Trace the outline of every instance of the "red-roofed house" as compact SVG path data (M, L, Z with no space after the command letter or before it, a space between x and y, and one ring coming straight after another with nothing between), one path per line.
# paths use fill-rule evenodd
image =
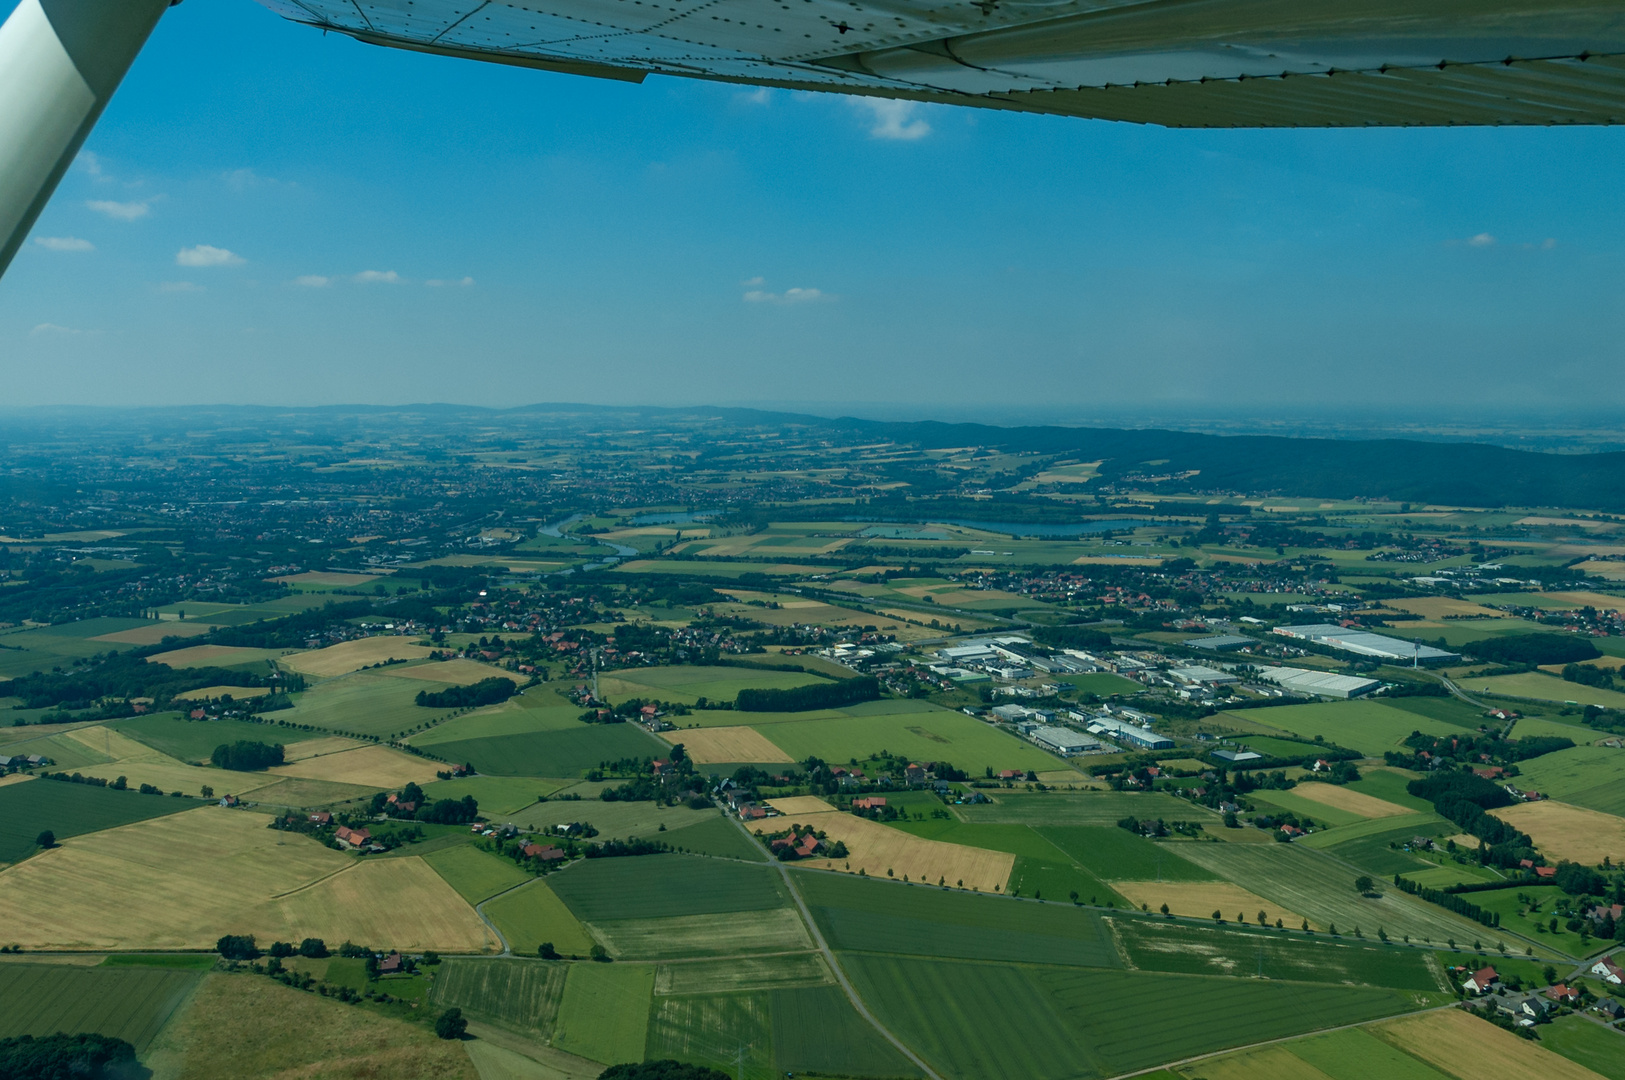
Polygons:
M1534 867L1535 875L1540 878L1554 878L1557 871L1555 867L1545 866Z
M1625 971L1615 961L1615 957L1605 957L1598 960L1592 967L1590 971L1612 985L1625 985Z
M1498 980L1498 974L1493 966L1488 966L1477 971L1463 983L1463 989L1470 993L1485 994Z
M1578 1001L1579 997L1578 991L1564 984L1558 984L1549 988L1545 993L1551 1000L1566 1004L1572 1004Z
M339 842L357 849L364 847L369 843L371 838L368 830L364 829L353 830L341 825L337 830L335 836Z
M402 956L397 952L392 952L379 961L377 968L379 974L388 974L397 973L402 970L403 962Z
M887 806L887 799L884 797L863 797L854 799L852 804L854 808L861 809L874 809Z
M545 846L532 843L526 845L522 850L524 857L538 858L544 861L558 861L566 858L565 851L555 846Z
M312 823L323 825L331 823L331 814L328 812L313 812L308 815L308 820Z

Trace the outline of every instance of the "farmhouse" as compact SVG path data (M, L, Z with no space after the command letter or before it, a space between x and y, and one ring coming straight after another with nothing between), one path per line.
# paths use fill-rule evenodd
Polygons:
M887 805L887 799L883 797L861 797L853 800L852 806L857 809L875 809L883 807Z
M332 818L331 813L323 811L309 813L308 818L308 822L320 825L326 825L330 823Z
M1559 983L1547 989L1546 994L1548 998L1561 1004L1571 1005L1578 1001L1580 992L1565 984Z
M403 958L399 952L392 952L378 961L377 969L379 974L391 974L401 972L403 965Z
M1463 984L1463 989L1469 993L1484 994L1498 981L1498 974L1493 966L1487 966L1473 973Z
M336 831L335 836L340 843L347 845L353 849L359 849L365 847L371 840L370 832L365 829L351 829L341 825Z
M1615 957L1605 957L1598 960L1590 969L1591 973L1600 977L1606 982L1616 986L1625 984L1625 971L1615 961Z
M546 846L533 843L529 843L522 848L522 854L528 858L537 858L545 862L559 861L566 858L566 853L561 849L555 846Z

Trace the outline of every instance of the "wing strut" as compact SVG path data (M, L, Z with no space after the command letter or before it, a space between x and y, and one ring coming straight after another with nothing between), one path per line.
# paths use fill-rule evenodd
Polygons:
M0 28L0 275L6 269L147 38L172 0L23 0Z

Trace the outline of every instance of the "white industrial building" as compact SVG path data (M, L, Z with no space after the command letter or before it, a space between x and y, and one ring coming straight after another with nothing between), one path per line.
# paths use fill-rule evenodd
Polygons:
M1227 685L1239 682L1238 676L1202 665L1192 665L1169 670L1169 675L1182 683L1189 685Z
M1362 677L1288 667L1267 667L1260 670L1259 678L1293 692L1311 694L1323 697L1345 699L1357 697L1369 693L1382 685L1380 681Z
M1310 624L1306 625L1276 627L1273 632L1277 635L1308 641L1337 650L1399 663L1415 663L1425 665L1450 664L1462 659L1459 654L1412 642L1360 630L1353 630L1331 624Z
M1071 729L1057 726L1043 726L1035 728L1028 736L1035 743L1046 749L1063 756L1071 756L1102 748L1098 741Z
M1113 718L1100 718L1089 724L1089 732L1130 744L1141 749L1154 750L1173 749L1175 744L1172 740L1148 730Z

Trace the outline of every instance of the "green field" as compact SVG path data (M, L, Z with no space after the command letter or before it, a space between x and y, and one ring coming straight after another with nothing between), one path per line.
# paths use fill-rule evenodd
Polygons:
M691 705L701 696L716 701L732 701L742 689L785 689L829 682L822 677L801 672L767 669L752 669L732 667L662 666L618 670L600 676L600 692L613 703L632 697L651 697L667 701Z
M1099 903L1124 902L1077 854L1088 849L1088 845L1059 846L1054 839L1030 826L1007 824L970 824L952 820L936 819L897 824L893 827L925 838L1010 853L1017 856L1007 887L1013 894L1033 897L1066 898L1073 892ZM1132 842L1135 838L1123 831L1124 838Z
M1092 694L1103 698L1115 695L1133 695L1146 689L1140 684L1134 681L1112 673L1099 672L1068 675L1057 677L1056 682L1072 685L1081 693Z
M1324 927L1336 925L1345 935L1357 927L1372 937L1380 927L1397 940L1408 934L1413 940L1436 942L1493 937L1490 930L1389 887L1376 899L1361 896L1352 886L1358 871L1300 844L1246 844L1222 843L1189 845L1187 857L1215 873Z
M703 996L658 996L650 1013L646 1053L650 1060L673 1059L703 1064L726 1071L729 1076L767 1080L780 1074L775 1070L771 995L750 993L714 994Z
M1474 730L1484 722L1482 711L1453 696L1418 696L1384 699L1382 703L1405 712Z
M1600 746L1578 746L1571 749L1555 752L1520 764L1520 784L1575 805L1607 813L1625 815L1625 751Z
M810 952L770 956L740 957L662 964L657 967L655 990L657 995L676 995L753 990L770 990L833 985L833 976L820 954Z
M459 1007L478 1019L494 1023L545 1039L551 1036L563 993L568 967L562 963L533 960L485 959L448 959L436 970L432 996L436 1008Z
M1541 1028L1540 1035L1543 1046L1611 1080L1625 1080L1625 1032L1611 1031L1578 1015L1557 1018L1551 1025Z
M843 960L860 993L886 1024L946 1076L968 1080L1054 1080L1113 1075L1216 1050L1397 1013L1439 996L1355 987L1045 967L1027 967L859 955Z
M1293 1057L1324 1073L1333 1080L1371 1080L1375 1076L1387 1080L1452 1080L1448 1075L1435 1070L1418 1059L1395 1048L1363 1029L1357 1028L1294 1040L1281 1048Z
M59 1032L75 1033L92 1032L125 1039L143 1053L166 1021L197 984L198 972L154 967L86 967L52 964L0 963L0 1038L29 1034L41 1037Z
M1358 814L1308 799L1291 791L1269 790L1259 790L1248 793L1248 798L1266 809L1271 806L1292 812L1300 817L1306 817L1320 825L1345 826L1359 823L1370 819Z
M1339 858L1354 864L1380 878L1390 878L1394 873L1410 874L1432 868L1436 863L1398 849L1417 835L1435 838L1454 834L1460 828L1435 815L1408 815L1385 819L1373 819L1364 825L1326 831L1300 839L1297 843L1307 848L1327 851Z
M1555 904L1564 894L1555 886L1527 886L1519 888L1487 891L1471 894L1472 901L1486 910L1498 912L1501 916L1501 926L1508 933L1521 934L1552 949L1577 958L1594 949L1596 945L1582 941L1579 934L1565 930L1566 916L1555 914ZM1519 899L1520 895L1540 901L1538 910L1530 910L1528 905ZM1557 921L1556 931L1550 929L1550 920L1555 917Z
M1220 714L1226 720L1250 728L1265 727L1312 739L1317 735L1329 742L1379 757L1385 750L1398 748L1403 739L1415 731L1440 735L1458 734L1464 729L1458 725L1415 713L1378 701L1355 700L1277 707Z
M1047 771L1067 769L1068 765L1033 745L959 712L936 708L897 715L865 715L752 726L797 762L814 755L832 762L862 761L884 751L922 761L947 761L975 776L990 768L995 772L1008 769Z
M1133 834L1124 829L1093 826L1054 826L1038 828L1038 832L1104 880L1129 880L1206 881L1215 879L1211 872L1182 857L1182 852L1192 845L1180 842L1155 842Z
M55 762L52 771L70 770L103 764L114 760L111 756L97 751L65 733L32 738L9 743L5 747L5 753L9 756L39 755Z
M1422 951L1360 943L1354 939L1306 938L1270 932L1190 925L1179 922L1107 916L1118 941L1135 969L1174 973L1262 978L1291 981L1373 986L1432 992L1440 989Z
M699 811L684 806L664 806L654 801L625 801L605 802L584 797L582 801L568 800L537 803L504 818L521 826L542 827L576 821L588 821L604 836L621 838L635 836L648 838L655 837L662 825L670 831L717 819L720 811L710 807ZM660 835L660 840L670 840L666 835Z
M1420 812L1427 813L1432 811L1432 804L1423 799L1409 794L1407 786L1411 780L1419 778L1421 774L1385 768L1368 768L1362 770L1361 779L1346 785L1349 789Z
M411 743L425 747L455 741L548 731L578 730L582 725L579 718L583 710L540 688L534 688L520 697L448 720L409 738ZM444 713L438 710L419 709L423 718L436 718Z
M1569 682L1555 676L1539 672L1527 672L1518 674L1459 680L1463 689L1475 694L1480 692L1516 698L1525 698L1546 701L1597 705L1611 709L1625 708L1625 693Z
M797 873L797 884L831 946L837 949L1038 963L1059 963L1101 967L1120 967L1120 960L1097 915L1067 903L1057 904L1014 900L830 874Z
M569 777L579 776L605 762L628 758L659 758L669 752L669 746L636 724L578 724L574 729L490 737L440 743L433 747L433 752L447 760L472 763L478 772L487 775Z
M405 732L441 715L441 711L416 706L414 700L417 692L441 690L441 684L366 672L357 672L320 682L293 697L294 708L277 713L277 718L293 724L306 724L332 732L386 737Z
M775 990L771 995L774 1065L778 1073L808 1073L835 1076L920 1077L920 1071L877 1033L852 1007L845 994L836 986Z
M16 862L36 851L35 839L42 831L51 830L59 840L198 807L198 802L187 799L164 798L80 784L38 779L0 787L0 863Z
M424 860L470 904L477 904L497 894L530 880L531 876L511 861L465 843L423 855Z
M1219 818L1205 809L1167 794L1152 792L1062 792L1030 793L1013 790L987 791L993 802L957 807L955 811L971 822L1049 825L1113 826L1126 816L1151 819L1203 821L1217 825Z
M516 955L535 956L539 945L550 941L563 956L587 956L595 941L544 880L538 881L498 897L484 906L484 913L499 929Z
M214 967L220 959L214 954L114 954L104 958L99 967L151 967L190 971L207 971Z
M754 844L728 819L719 815L707 820L672 831L661 839L681 851L761 863L764 858L759 848Z
M245 741L285 745L328 736L327 731L306 731L271 723L256 723L227 719L203 721L190 721L175 713L163 713L117 721L108 726L172 757L189 762L206 762L215 748L223 744Z
M481 812L489 816L510 815L561 789L565 784L560 781L525 777L474 776L435 782L422 787L428 799L460 799L471 794L478 802Z
M591 922L612 920L757 911L783 906L787 901L780 876L769 867L672 854L626 858L604 858L578 863L550 877L547 881L578 918Z
M644 1060L655 971L652 966L623 963L604 964L584 963L570 965L562 1003L557 1014L554 1044L567 1052L607 1064Z

